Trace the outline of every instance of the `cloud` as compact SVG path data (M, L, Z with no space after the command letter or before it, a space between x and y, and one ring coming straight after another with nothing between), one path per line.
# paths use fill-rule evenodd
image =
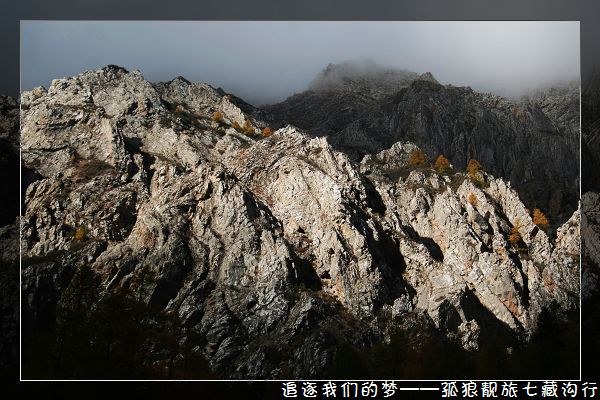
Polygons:
M129 69L139 69L149 81L165 81L181 75L192 81L201 81L222 88L258 105L282 100L292 94L306 89L314 78L330 63L361 59L370 59L381 65L422 73L430 70L441 83L470 86L476 90L496 92L502 95L517 96L540 86L579 78L579 23L558 21L464 22L284 22L275 21L120 22L24 21L22 25L22 91L39 85L48 86L52 79L75 75L85 70L100 68L108 64L117 64Z

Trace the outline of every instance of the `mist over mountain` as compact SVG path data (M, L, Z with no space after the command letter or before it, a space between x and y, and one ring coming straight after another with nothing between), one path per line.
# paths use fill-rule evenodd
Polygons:
M191 81L204 82L234 94L255 106L275 103L307 89L311 81L328 63L339 64L347 60L371 59L386 68L432 73L440 83L471 87L478 92L491 92L502 96L517 97L542 86L546 87L561 80L579 79L579 21L179 21L22 21L21 90L30 90L37 86L49 86L52 79L76 75L85 70L95 70L109 64L116 64L131 70L141 70L150 82L166 81L180 74Z
M338 64L330 64L313 79L309 85L308 90L319 91L335 91L346 85L351 83L362 84L361 89L368 90L372 88L375 95L386 93L393 93L410 81L415 79L419 76L414 72L381 66L371 59L346 61Z
M548 89L538 90L521 99L511 100L488 93L479 93L467 87L440 84L431 73L420 74L405 71L383 68L372 62L347 62L337 65L331 64L316 77L309 90L292 96L283 102L266 107L277 119L289 122L317 136L326 136L333 146L358 160L366 154L382 151L400 140L408 140L420 146L432 161L440 155L448 157L453 164L464 167L470 159L477 159L493 174L507 178L517 189L528 207L541 207L559 224L565 221L577 207L579 180L579 85L575 82Z

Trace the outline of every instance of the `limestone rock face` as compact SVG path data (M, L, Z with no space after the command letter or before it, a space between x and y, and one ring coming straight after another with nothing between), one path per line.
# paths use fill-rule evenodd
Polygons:
M596 69L583 79L581 91L581 122L582 170L581 227L581 247L583 259L582 284L582 300L594 303L598 292L600 257L600 233L599 223L600 203L600 176L597 172L600 162L600 70Z
M582 182L583 192L592 191L598 193L600 190L600 180L599 175L595 172L600 164L600 69L596 68L595 70L582 80L581 97L581 119L582 169Z
M571 136L578 141L580 131L579 127L580 123L580 82L574 81L544 90L539 90L524 98L525 102L537 104L549 118L561 134Z
M582 197L581 205L582 209L581 218L581 246L584 264L588 268L584 268L583 272L582 281L583 285L582 290L582 295L584 299L589 299L592 295L598 291L598 280L599 274L598 267L600 263L600 194L592 192L587 192Z
M518 336L535 332L541 311L556 302L561 313L577 309L579 290L579 213L554 233L535 226L525 205L507 180L481 172L481 181L455 169L440 173L427 166L410 166L409 155L418 146L410 142L395 142L381 152L368 154L358 162L332 145L328 139L273 120L271 115L215 88L177 78L168 83L150 84L138 73L109 67L54 82L48 91L37 89L23 94L23 164L40 175L26 190L23 221L24 295L28 300L28 326L34 327L53 305L78 266L87 265L101 278L104 292L127 288L145 303L178 317L185 330L181 339L209 361L211 370L223 376L237 378L319 377L331 363L338 345L364 348L383 341L394 327L410 328L411 319L426 318L437 330L473 352L493 326ZM508 239L514 229L522 236L518 243ZM261 136L264 127L273 127L273 135ZM425 76L423 81L436 86L434 78Z
M399 71L384 73L359 73L360 67L352 68L343 64L329 66L317 79L328 81L327 90L310 90L293 96L282 102L267 107L276 117L308 130L311 134L329 137L334 147L350 155L355 160L388 148L398 141L409 141L419 146L432 159L441 154L462 169L472 157L479 160L490 173L510 181L527 204L535 204L549 210L554 220L562 222L568 220L577 207L579 136L579 91L577 86L537 94L526 101L511 101L495 95L474 92L471 88L440 84L429 74L418 75ZM389 77L400 75L405 79L396 78L392 84ZM341 78L325 80L329 76Z

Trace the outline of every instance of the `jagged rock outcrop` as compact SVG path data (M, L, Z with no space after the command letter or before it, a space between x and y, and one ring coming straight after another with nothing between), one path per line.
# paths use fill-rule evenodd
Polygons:
M380 102L397 91L407 86L414 80L420 77L417 73L384 68L367 60L359 63L351 62L328 65L311 83L307 91L292 96L285 101L274 105L264 106L279 120L284 120L304 129L316 136L328 136L361 118L369 118L374 115L379 115L378 108ZM355 147L373 148L369 140L362 142L356 142ZM433 80L432 74L427 73L420 76L425 80Z
M410 166L407 159L417 145L405 141L357 162L324 139L290 125L281 127L269 114L208 85L191 83L180 77L168 83L150 84L138 73L112 66L54 82L49 89L22 93L22 162L42 176L27 188L23 220L24 296L27 327L35 327L50 311L68 280L82 264L90 267L101 279L104 292L127 288L140 300L179 318L185 331L179 339L208 360L211 369L221 376L241 378L318 377L329 367L340 345L364 348L383 341L393 328L421 329L409 321L425 319L439 331L473 352L493 329L511 336L526 336L536 331L540 312L557 302L561 313L578 307L579 277L577 213L556 234L557 239L535 226L519 196L507 181L482 172L480 181L458 171L439 173L431 168ZM512 244L507 238L515 226L523 240ZM419 84L438 85L425 75ZM265 127L273 127L272 136L260 134Z
M594 302L598 293L598 280L600 260L600 238L598 226L598 213L600 209L600 201L598 193L600 189L600 181L597 172L600 161L600 71L596 68L589 75L585 76L582 83L581 104L581 114L582 180L581 217L581 235L582 239L581 246L583 271L582 272L582 296L585 301Z
M337 77L322 91L309 90L293 96L283 102L267 107L276 117L306 129L312 134L328 136L334 147L349 154L356 160L368 153L375 153L391 146L398 141L409 141L421 147L432 159L443 153L453 164L463 167L472 158L479 160L490 173L509 180L529 207L541 207L556 221L561 223L567 220L577 207L578 170L579 138L579 105L578 90L548 91L527 102L513 102L495 95L478 93L469 88L440 84L429 74L421 75L395 72L405 78L390 86L382 74L365 74L358 78L359 73L342 64L338 66L331 65L320 75Z
M598 218L600 211L600 176L597 172L600 165L600 70L598 66L582 79L581 112L582 130L581 134L582 168L581 228L582 282L582 345L586 350L582 357L582 363L593 364L594 360L598 358L599 334L597 319L599 301L600 251L600 240Z
M452 299L462 322L466 322L460 302L465 291L472 291L481 304L501 321L513 328L522 327L528 330L536 325L535 319L548 300L558 294L562 305L574 308L578 290L578 213L559 230L559 238L554 246L546 233L534 225L528 211L520 201L516 192L505 181L485 175L483 184L473 182L462 174L451 176L441 176L429 169L421 171L411 169L406 161L398 161L391 170L386 163L373 163L373 157L367 155L361 164L379 183L375 186L380 188L385 203L390 203L387 209L396 211L393 219L400 227L408 227L413 236L428 246L432 259L422 262L425 266L412 271L415 281L408 281L416 291L417 304L429 312L433 320L438 322L440 303ZM516 225L527 250L509 244L508 235ZM385 160L388 152L398 153L399 144L374 156L378 160ZM407 152L412 151L412 145L403 145ZM408 159L408 155L394 157L398 160ZM429 275L428 284L424 284L423 277ZM554 291L556 285L562 289ZM438 268L430 269L438 263Z
M589 298L593 292L598 291L598 267L600 263L600 194L592 192L587 192L582 197L581 206L582 210L581 217L581 236L582 240L581 244L582 252L586 261L585 265L588 266L582 272L582 297Z
M561 134L573 137L575 140L579 140L580 130L580 81L574 81L549 88L537 90L531 94L526 96L522 99L525 104L530 103L536 104L552 122Z

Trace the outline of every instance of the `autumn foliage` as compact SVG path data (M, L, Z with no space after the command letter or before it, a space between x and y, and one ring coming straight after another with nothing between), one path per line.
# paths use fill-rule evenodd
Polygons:
M478 203L478 201L476 195L472 193L470 193L468 197L468 202L474 207L476 207Z
M426 155L419 149L415 149L410 153L409 164L412 166L421 166L425 165L426 161Z
M515 222L514 226L512 228L508 238L509 242L514 245L521 241L522 237L519 231L520 229L520 221L518 218Z
M223 117L221 112L217 111L216 110L213 114L212 120L215 122L221 122L223 121Z
M547 228L549 224L549 221L545 214L538 208L535 208L533 214L533 223L539 227L543 229Z
M270 128L269 127L265 127L262 131L262 136L266 138L272 135L272 132Z
M241 129L241 128L237 121L234 121L231 126L233 126L231 127L237 131L240 131Z
M244 133L248 135L252 134L255 132L253 127L252 126L251 122L247 119L244 123L243 128Z
M74 238L78 241L81 241L85 239L86 233L85 228L82 226L78 226L75 232Z
M439 155L436 160L434 164L435 169L439 172L442 173L448 172L450 168L450 163L448 159L442 155Z
M483 169L482 165L476 160L474 159L470 159L467 165L467 172L469 177L473 180L478 182L482 182L482 175L481 173Z
M474 159L470 159L467 165L467 171L471 176L471 174L475 174L481 171L482 170L482 166L478 161Z

